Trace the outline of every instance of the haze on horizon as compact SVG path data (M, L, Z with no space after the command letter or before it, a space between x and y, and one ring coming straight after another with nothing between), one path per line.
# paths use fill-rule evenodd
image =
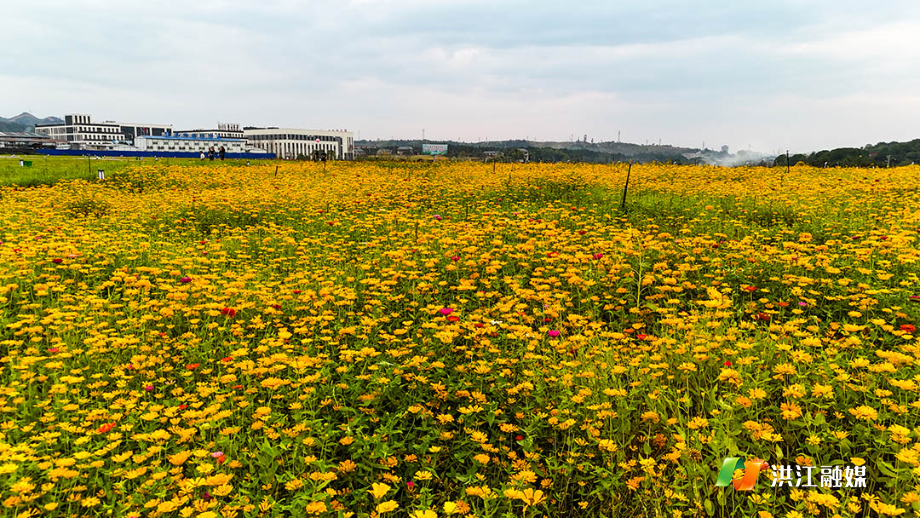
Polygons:
M854 1L709 1L704 7L675 0L648 1L640 6L593 0L580 3L464 0L348 0L339 2L210 0L112 3L94 0L48 0L6 4L0 40L0 116L10 117L26 110L40 117L76 112L102 119L171 124L177 129L212 127L218 122L312 128L348 128L361 138L421 138L474 141L489 139L569 140L572 135L602 141L644 142L715 148L806 151L920 137L920 67L920 3L897 0L878 5Z

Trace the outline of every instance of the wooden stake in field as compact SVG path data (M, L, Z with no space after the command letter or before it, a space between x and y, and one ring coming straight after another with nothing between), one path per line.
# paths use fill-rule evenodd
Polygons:
M632 161L630 160L628 164L627 176L625 181L623 194L621 204L620 210L625 212L625 206L629 182L631 173L631 169Z

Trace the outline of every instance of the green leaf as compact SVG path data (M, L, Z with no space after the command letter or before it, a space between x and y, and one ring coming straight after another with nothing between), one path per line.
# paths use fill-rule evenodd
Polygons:
M881 461L877 461L876 465L881 473L885 475L893 478L897 478L897 473L895 468L891 464Z
M713 516L714 514L714 508L713 504L711 500L707 499L704 503L704 506L706 511L708 515Z

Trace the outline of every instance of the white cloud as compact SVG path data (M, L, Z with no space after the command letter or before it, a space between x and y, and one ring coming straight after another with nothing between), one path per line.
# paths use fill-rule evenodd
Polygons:
M911 65L920 57L920 4L896 0L877 7L851 0L808 2L785 0L767 3L715 0L705 8L673 0L652 1L641 6L590 0L581 3L391 0L305 1L299 0L158 2L112 4L101 0L46 0L42 2L18 2L4 8L4 30L0 35L0 115L9 116L28 109L41 116L85 111L101 118L173 123L183 127L210 125L218 120L257 125L351 128L367 137L416 137L423 127L430 138L515 138L564 139L573 133L601 139L648 140L695 146L729 144L732 148L807 149L915 137L910 119L920 115L920 71Z

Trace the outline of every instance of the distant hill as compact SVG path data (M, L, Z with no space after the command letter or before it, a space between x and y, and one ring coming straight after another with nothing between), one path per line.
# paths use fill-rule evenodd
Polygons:
M23 125L3 119L0 119L0 131L7 132L23 132L27 131L27 127Z
M596 163L607 163L631 160L641 162L706 163L720 163L731 155L710 150L704 150L663 145L645 145L621 142L600 142L574 141L564 142L517 140L474 142L436 141L449 144L448 157L482 157L485 151L499 152L498 159L515 161L524 155L517 150L527 150L531 161L556 162L572 161ZM404 140L355 141L355 144L373 154L379 149L386 149L394 151L400 148L411 147L416 154L421 152L422 144L434 141Z
M57 117L51 116L43 118L39 118L26 111L13 117L7 118L0 117L0 131L33 131L36 124L46 124L63 123L63 119Z

